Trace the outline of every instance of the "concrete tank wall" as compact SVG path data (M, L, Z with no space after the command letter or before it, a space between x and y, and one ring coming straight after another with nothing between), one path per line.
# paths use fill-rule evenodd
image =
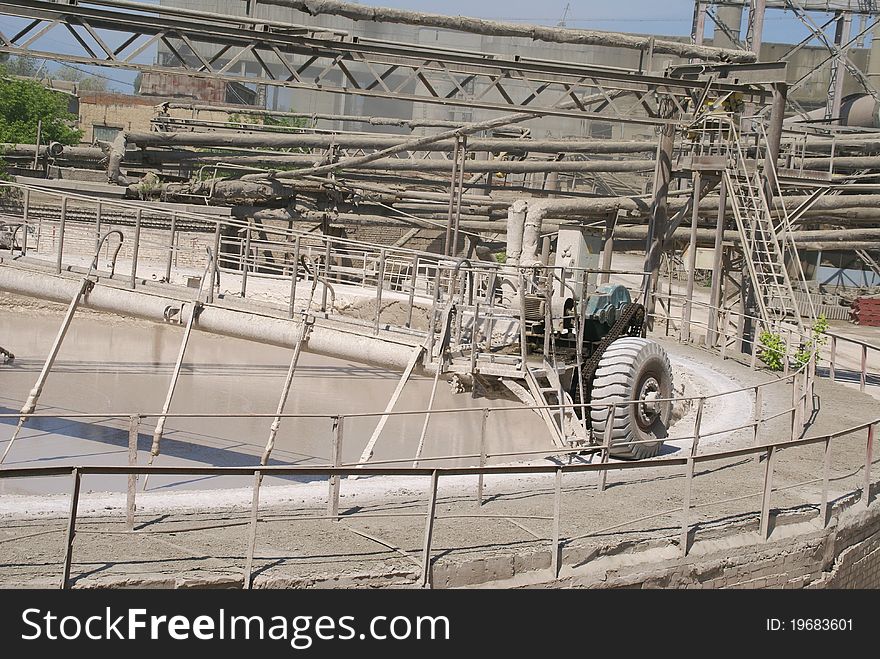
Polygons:
M563 551L560 577L554 580L545 578L551 562L549 551L488 558L455 565L436 566L434 570L434 587L462 587L491 584L504 587L659 588L880 588L880 502L876 501L866 509L858 503L837 517L824 529L819 528L814 512L793 514L778 518L769 542L760 541L756 532L756 521L722 526L711 532L703 532L686 557L681 557L678 546L657 539L638 543L626 542L600 548L574 547Z

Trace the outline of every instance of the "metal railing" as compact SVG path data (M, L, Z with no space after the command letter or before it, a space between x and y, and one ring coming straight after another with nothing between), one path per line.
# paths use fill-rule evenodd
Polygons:
M760 509L748 509L745 513L758 514L759 522L758 536L761 541L768 541L771 531L770 518L773 493L818 482L822 483L820 498L817 505L823 528L827 527L832 504L829 500L829 485L832 462L832 444L837 439L866 430L864 470L859 501L866 508L871 498L873 446L878 418L841 431L818 437L794 439L725 451L633 462L557 465L521 465L456 468L299 467L273 466L227 467L159 466L59 466L8 468L0 469L0 479L71 475L70 507L66 527L60 587L70 587L82 478L89 475L127 475L131 480L138 475L241 475L254 477L243 585L246 589L252 585L253 564L259 517L259 492L263 476L315 476L328 479L329 489L326 514L291 517L291 521L320 520L331 521L362 517L413 517L411 513L339 513L339 479L344 476L429 477L430 483L425 514L419 582L422 587L431 587L432 546L435 522L440 519L471 518L492 519L500 516L489 514L437 514L438 487L440 479L452 476L472 476L478 479L479 504L482 505L482 485L484 477L492 475L554 475L553 515L519 515L506 511L501 517L508 519L539 519L553 522L550 541L552 579L560 576L561 550L564 545L611 530L618 530L631 524L667 516L679 511L681 518L678 543L682 555L687 555L692 541L691 536L700 522L693 523L690 513L698 507L692 504L695 466L752 455L764 461L761 491L725 499L700 503L699 508L760 497ZM659 512L597 531L563 538L561 526L562 481L565 475L596 472L603 486L610 472L623 472L644 468L668 470L683 467L682 507ZM822 476L800 483L774 487L773 480L776 460L781 452L794 450L813 445L824 445ZM145 534L150 531L133 531L134 509L130 503L126 509L130 533Z
M860 353L859 386L860 391L864 392L868 383L869 374L880 383L880 372L872 374L869 373L868 366L868 350L876 351L880 355L880 346L869 343L852 337L848 337L831 331L825 332L830 338L829 378L832 382L836 382L838 365L837 356L837 350L838 342L848 343L859 347Z

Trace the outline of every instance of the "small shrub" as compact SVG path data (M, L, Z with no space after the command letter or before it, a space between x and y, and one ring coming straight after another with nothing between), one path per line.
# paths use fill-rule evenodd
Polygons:
M779 334L765 330L760 333L759 338L760 346L758 356L761 360L770 370L777 371L783 370L785 356L785 343L783 339Z
M828 328L828 322L827 318L824 314L820 314L812 325L810 339L800 345L794 356L795 362L798 368L804 366L809 360L812 353L819 350L827 341L826 333Z

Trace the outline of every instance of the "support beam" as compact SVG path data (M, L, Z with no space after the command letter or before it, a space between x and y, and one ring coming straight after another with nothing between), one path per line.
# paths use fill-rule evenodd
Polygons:
M654 307L653 291L659 278L659 271L663 247L666 237L668 209L667 197L672 177L672 162L676 131L673 125L666 125L661 130L654 176L653 201L651 207L645 258L643 271L650 273L645 283L643 303L646 309L646 316L650 325ZM675 109L670 102L664 102L661 108L662 117L671 119L674 115Z

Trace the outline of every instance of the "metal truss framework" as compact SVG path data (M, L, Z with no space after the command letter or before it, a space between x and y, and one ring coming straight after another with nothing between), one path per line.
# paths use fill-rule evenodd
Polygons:
M705 80L676 78L626 69L497 55L358 38L339 31L273 22L244 16L229 16L114 0L89 0L78 5L42 0L11 0L0 3L1 14L27 19L27 23L15 34L0 34L0 52L83 64L189 75L261 84L509 112L513 110L526 113L644 124L666 124L671 119L659 117L658 103L668 97L677 108L677 121L687 121L706 87ZM716 77L711 85L718 93L739 92L760 105L768 94L764 87L729 83ZM61 47L46 51L43 38L55 31L73 37L81 52L68 54ZM155 44L163 44L172 55L169 62L147 63L136 61ZM245 61L257 63L261 78L242 71ZM722 65L727 71L739 65Z
M849 52L852 47L863 44L865 36L880 23L880 8L875 0L717 0L710 2L695 1L692 37L693 43L702 43L702 31L707 16L737 47L755 52L759 50L762 39L763 20L766 9L778 9L791 11L810 32L809 36L794 46L781 59L787 62L799 51L815 39L828 50L829 56L813 69L789 86L789 94L801 88L824 66L831 65L825 116L826 120L838 116L843 91L844 71L849 73L869 95L880 101L880 94L868 77L857 67L849 56ZM727 26L714 9L721 6L748 7L747 25L745 38L741 41L738 27ZM819 24L812 15L816 12L833 13L832 17ZM850 36L854 16L861 19L858 33L854 37ZM789 95L789 101L800 113L806 111ZM833 39L824 31L835 23L835 34Z

